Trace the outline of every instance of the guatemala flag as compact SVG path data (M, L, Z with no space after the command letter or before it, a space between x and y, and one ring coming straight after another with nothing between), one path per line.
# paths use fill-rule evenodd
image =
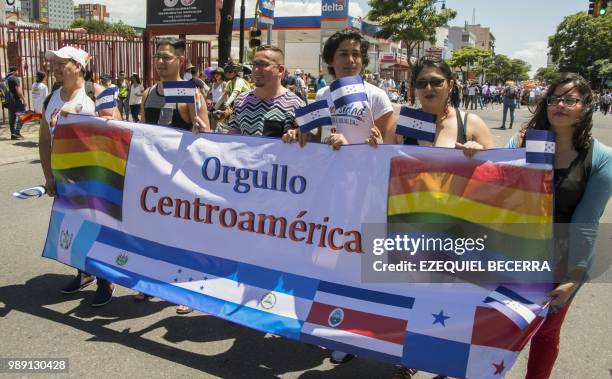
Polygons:
M118 89L115 85L111 87L107 88L96 97L95 106L96 111L113 108L116 106L116 101L118 93Z
M401 106L400 114L396 130L396 134L415 139L433 142L435 138L436 128L436 115L426 112L410 108L406 106Z
M339 78L330 85L330 95L336 109L338 109L348 104L359 102L367 102L368 98L365 91L365 87L362 77L358 75L356 76Z
M166 103L195 103L196 90L196 86L194 81L191 80L187 81L163 81L164 94Z
M323 100L320 100L295 110L296 121L300 129L300 132L305 133L319 127L332 125L331 114L328 107L327 101Z
M525 136L526 140L526 163L538 164L553 165L554 161L555 147L555 133L547 130L542 130L528 129Z

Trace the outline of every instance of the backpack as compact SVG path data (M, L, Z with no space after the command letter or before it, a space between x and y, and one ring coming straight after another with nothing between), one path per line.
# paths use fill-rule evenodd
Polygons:
M15 103L15 99L8 86L5 79L1 80L0 81L0 101L3 107L8 108L14 108L16 104Z

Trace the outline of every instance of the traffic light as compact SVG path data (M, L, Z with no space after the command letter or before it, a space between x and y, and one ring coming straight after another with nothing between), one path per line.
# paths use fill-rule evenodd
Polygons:
M598 15L601 16L605 16L607 12L607 8L608 2L607 0L599 0L600 3Z
M588 14L590 15L594 15L595 1L596 0L589 0L589 5Z
M256 28L251 28L249 32L249 47L254 48L255 48L261 45L261 37L262 33L260 29Z

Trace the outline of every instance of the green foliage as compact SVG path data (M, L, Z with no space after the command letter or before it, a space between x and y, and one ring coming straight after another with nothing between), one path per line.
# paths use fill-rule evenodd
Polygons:
M71 23L70 28L81 28L85 29L89 33L102 33L106 32L111 33L115 33L121 35L125 37L134 37L136 34L134 30L131 26L127 25L120 21L119 23L112 24L97 20L92 20L76 19Z
M533 78L538 80L543 81L549 84L558 78L560 73L555 67L542 67L537 70L535 76Z
M463 72L463 67L471 66L491 56L491 52L479 48L468 46L463 47L454 51L452 56L447 62L450 66L458 68Z
M585 11L566 17L557 27L556 33L549 37L549 46L553 62L555 62L561 72L566 71L578 73L589 79L591 72L590 67L595 61L604 60L610 60L612 48L612 40L610 37L612 34L612 15L608 14L601 17L591 17Z
M435 44L435 38L436 28L445 25L457 15L456 11L451 9L437 10L435 6L435 0L398 0L394 1L384 0L369 0L369 4L371 9L368 15L369 19L377 23L381 29L379 36L385 38L391 38L395 41L403 41L409 52L419 43L426 41Z

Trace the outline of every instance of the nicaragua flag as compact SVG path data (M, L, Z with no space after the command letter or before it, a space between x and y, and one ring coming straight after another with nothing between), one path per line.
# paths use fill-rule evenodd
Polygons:
M365 90L365 86L362 77L358 75L356 76L339 78L330 85L330 95L336 109L338 109L348 104L359 102L367 102L368 98Z
M543 307L523 297L514 291L504 286L499 286L490 294L485 298L484 303L486 303L490 306L503 314L515 323L522 330L526 329L536 318L539 313L543 310Z
M380 292L330 282L320 281L311 308L303 325L300 340L307 343L329 347L337 350L354 353L395 364L399 364L403 353L403 345L408 321L415 299L410 297Z
M331 114L328 107L327 101L323 100L320 100L295 110L296 121L300 129L300 132L305 133L319 127L332 125Z
M107 88L96 97L95 108L96 111L112 108L116 106L116 101L118 93L118 88L114 86Z
M163 81L164 94L166 103L195 103L196 90L196 86L194 81L191 80L187 81L180 80L182 81Z
M528 129L525 136L526 140L526 163L553 165L554 161L555 147L555 133L551 131L545 130Z
M396 129L396 134L415 139L433 142L435 138L436 128L436 115L431 113L426 112L410 108L406 106L401 106L400 114Z

